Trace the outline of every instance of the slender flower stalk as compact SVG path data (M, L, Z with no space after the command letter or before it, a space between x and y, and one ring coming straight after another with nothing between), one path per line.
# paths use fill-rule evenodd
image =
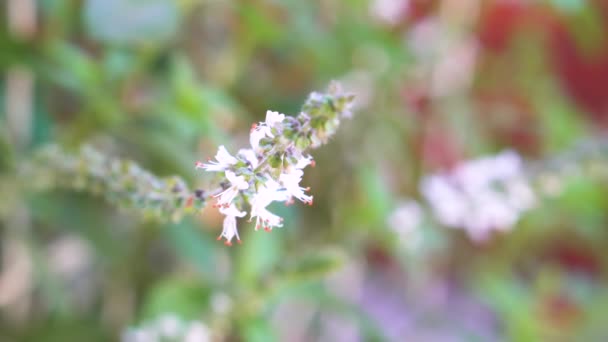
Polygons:
M93 194L102 195L112 204L124 209L136 210L146 218L157 220L171 220L178 221L185 215L194 213L205 206L206 193L212 194L216 191L190 190L187 184L182 178L175 176L160 178L131 161L109 157L89 146L85 145L75 153L68 152L56 145L49 145L37 151L34 157L31 161L21 165L19 173L24 186L31 190L42 191L54 188L65 188L78 191L86 191Z
M86 145L74 154L54 145L48 146L38 151L32 160L20 165L20 186L37 191L55 188L63 188L103 195L109 202L121 208L134 209L147 218L178 221L185 215L195 213L204 207L207 200L211 200L225 218L219 239L225 239L225 245L232 245L233 240L240 241L236 220L249 214L249 221L255 220L255 229L263 228L267 231L284 226L282 218L267 209L274 202L293 203L292 197L311 205L314 197L306 193L310 188L300 186L305 168L316 164L307 151L328 142L338 128L341 119L351 115L354 97L342 91L338 83L332 83L326 93L311 93L297 116L290 116L274 111L267 111L265 120L254 124L250 133L250 146L241 149L233 156L224 145L219 147L214 159L195 163L195 169L216 173L219 186L215 189L204 190L200 189L190 190L183 178L174 176L161 179L132 161L109 157Z

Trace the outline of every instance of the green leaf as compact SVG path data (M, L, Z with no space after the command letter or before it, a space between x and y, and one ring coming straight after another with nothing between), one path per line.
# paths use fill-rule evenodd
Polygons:
M262 230L255 231L251 228L250 231L243 239L243 244L237 247L239 248L236 263L236 268L238 283L244 286L253 286L258 278L273 269L277 264L282 253L281 235L283 232L281 230L268 233Z
M295 261L286 263L282 265L281 270L278 275L279 278L286 279L295 282L313 280L319 279L332 272L338 269L343 265L346 258L345 254L340 250L333 248L325 248L303 256Z
M211 281L216 278L217 270L217 263L215 258L217 251L215 241L210 241L208 233L197 231L192 224L185 220L180 223L170 225L162 231L166 236L168 240L172 245L175 251L179 256L193 264L205 277Z
M272 329L268 320L263 318L253 319L247 320L244 324L243 330L241 332L241 336L244 341L251 342L268 342L277 341L277 338L274 333Z
M182 280L170 279L155 286L149 294L144 304L141 319L146 320L153 319L167 313L174 313L186 320L193 319L198 319L208 306L209 300L209 290L201 285L199 281L193 280Z

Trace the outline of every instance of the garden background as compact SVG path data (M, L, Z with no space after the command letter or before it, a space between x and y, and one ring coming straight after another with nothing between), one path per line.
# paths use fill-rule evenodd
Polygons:
M608 2L601 0L283 0L6 0L0 7L0 242L0 341L151 341L163 334L177 341L370 341L606 341L608 306L608 140ZM142 202L131 195L158 182L166 190L178 184L192 190L207 188L214 177L194 169L195 162L213 156L220 144L233 151L247 145L251 124L263 120L268 109L296 116L311 91L324 91L332 79L356 96L353 118L344 121L328 144L311 152L317 167L307 168L303 182L315 197L314 205L272 206L285 219L283 228L271 232L254 231L253 224L238 220L242 244L228 247L215 240L222 228L222 216L210 205L202 209L185 202L165 202L171 191L160 192L157 199ZM506 155L532 193L527 204L503 222L491 215L487 224L451 223L437 214L437 203L424 185L431 175L448 175L476 160L490 160ZM502 168L490 163L491 173Z

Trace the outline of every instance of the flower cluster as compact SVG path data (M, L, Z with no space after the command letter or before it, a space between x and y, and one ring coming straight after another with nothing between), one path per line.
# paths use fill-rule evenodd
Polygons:
M492 230L508 230L516 223L522 213L535 205L536 199L533 191L526 179L519 155L512 151L506 151L494 156L482 158L461 164L449 173L437 174L425 177L421 184L421 192L429 203L435 217L444 225L456 228L464 228L472 239L476 241L485 241Z
M287 205L293 203L295 199L312 206L313 196L306 193L311 189L300 185L306 167L315 165L313 158L305 152L310 148L315 148L327 142L334 133L343 117L350 117L354 97L344 93L338 85L333 83L326 94L312 93L307 100L298 116L293 117L273 111L267 111L265 121L253 124L250 133L250 147L242 149L233 155L224 146L220 146L214 160L196 163L195 167L204 171L220 173L222 190L210 196L216 201L214 205L225 216L222 231L217 240L225 239L225 244L230 246L234 238L240 243L236 220L247 215L245 208L249 208L249 221L255 220L255 230L262 228L268 232L277 227L282 227L282 218L267 209L272 202L283 202Z

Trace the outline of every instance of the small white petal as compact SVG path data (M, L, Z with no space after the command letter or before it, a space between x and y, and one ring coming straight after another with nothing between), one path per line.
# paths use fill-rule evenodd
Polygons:
M218 151L215 157L217 161L211 161L207 163L197 162L195 168L197 169L201 168L209 172L220 172L225 170L239 161L236 158L229 154L223 145L218 147Z
M253 149L256 150L260 147L259 146L260 140L266 137L266 130L259 126L251 130L250 137L250 143Z
M284 120L285 116L285 115L278 112L268 110L266 113L266 118L265 122L269 127L273 127L276 123L280 123Z
M219 146L218 151L216 155L216 159L222 164L233 165L237 163L238 161L236 158L229 154L229 153L223 145Z
M312 204L313 197L305 194L304 191L307 190L299 186L301 180L303 175L303 171L299 169L292 169L285 173L282 173L279 177L280 182L286 189L289 195L294 197L303 202L307 203Z
M247 213L243 211L239 211L232 203L228 208L224 207L220 208L220 213L226 215L224 219L222 232L218 238L218 240L222 238L226 239L225 244L230 246L232 243L232 239L236 237L237 241L241 241L238 233L236 217L242 217Z
M300 169L302 169L311 164L312 164L312 156L306 156L308 157L302 156L303 157L299 158L295 165L295 168Z
M236 176L235 172L230 171L226 171L225 174L226 178L230 181L232 187L234 187L240 190L248 189L249 185L247 181L246 182L244 176Z
M244 211L239 211L234 204L233 204L228 207L222 207L219 209L220 213L225 214L223 215L229 216L242 217L246 215L246 212Z
M242 149L240 150L239 150L238 154L245 158L251 165L252 169L258 168L257 167L259 163L258 159L255 153L252 149Z

